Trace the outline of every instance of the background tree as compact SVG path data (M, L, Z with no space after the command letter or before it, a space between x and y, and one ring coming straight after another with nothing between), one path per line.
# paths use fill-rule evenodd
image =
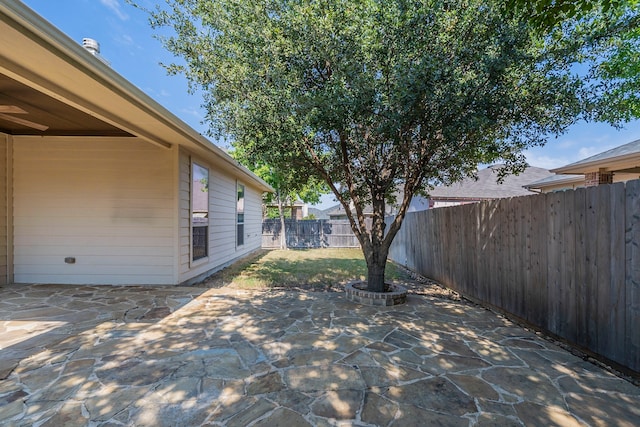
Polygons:
M281 227L280 238L280 249L287 249L286 218L285 208L291 206L297 201L314 204L319 202L322 195L327 193L328 189L324 181L318 180L314 175L310 175L301 170L293 168L277 168L270 165L268 154L256 152L252 146L248 144L243 146L238 146L230 153L234 158L247 167L275 189L275 194L267 193L263 200L265 207L272 203L276 204Z
M530 23L544 30L548 30L566 21L583 18L593 12L604 13L606 14L624 9L628 7L633 7L638 5L638 0L538 0L534 1L528 0L507 0L505 4L506 10L513 11L528 17Z
M277 170L296 170L300 175L324 180L346 210L351 226L361 245L368 268L368 289L383 292L386 260L391 242L400 228L413 194L439 182L450 183L474 174L478 163L505 162L503 173L518 172L526 167L522 149L544 143L549 135L558 134L581 117L592 113L602 94L597 82L575 74L573 65L604 50L604 38L592 37L578 28L546 34L532 30L528 17L517 11L505 15L505 2L486 0L267 0L167 0L168 6L151 11L152 26L172 29L175 35L163 38L164 46L185 62L167 66L171 73L184 73L193 86L204 88L204 104L213 134L225 134L236 148L246 148ZM397 207L397 214L386 223L385 213L388 203ZM371 205L374 214L370 228L365 222L364 208Z
M600 45L596 55L591 55L582 59L583 73L600 82L602 96L596 99L597 104L593 108L595 119L606 121L615 125L640 117L640 0L539 0L534 2L527 0L508 0L505 5L505 13L517 13L528 17L529 25L543 37L561 33L566 40L590 38L599 41Z

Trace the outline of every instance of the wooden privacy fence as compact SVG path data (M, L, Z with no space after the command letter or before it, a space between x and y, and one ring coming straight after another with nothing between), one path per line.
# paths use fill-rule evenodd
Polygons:
M314 248L337 247L359 247L360 245L351 228L348 220L293 220L288 219L284 221L288 248ZM281 224L279 219L269 219L263 221L262 228L262 248L280 248Z
M408 214L391 248L390 258L465 295L515 315L578 346L603 356L640 373L640 180L575 190L491 201L412 213Z

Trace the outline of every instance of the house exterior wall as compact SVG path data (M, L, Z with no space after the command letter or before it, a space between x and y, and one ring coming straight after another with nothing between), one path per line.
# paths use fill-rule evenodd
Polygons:
M460 199L456 200L442 199L437 199L433 198L429 199L430 203L430 208L435 208L455 206L467 204L472 203L477 203L483 200L479 199Z
M541 193L550 193L558 191L574 190L578 188L583 188L585 185L583 180L582 182L564 183L565 184L559 183L559 184L540 187Z
M626 182L630 180L634 180L639 178L640 176L638 173L628 173L612 171L607 171L602 170L595 172L585 172L585 186L587 187L620 182Z
M613 183L622 182L626 182L631 180L640 179L640 174L636 173L626 173L614 172L613 175Z
M585 173L585 186L587 187L596 186L604 184L609 184L613 183L613 173L602 170L595 172L589 172Z
M10 215L8 211L9 207L8 175L10 170L8 161L9 139L7 135L0 133L0 164L2 167L0 170L0 285L5 284L9 281L9 245L8 230L9 232L8 221Z
M560 182L553 184L544 185L539 187L542 193L550 193L558 191L573 190L580 188L620 182L626 182L630 180L639 179L640 175L637 173L623 173L612 171L614 172L584 172L584 179L580 181Z
M202 279L207 275L227 265L231 262L261 247L262 193L235 177L203 159L198 157L183 149L179 157L179 283L195 282ZM191 262L191 166L192 160L209 170L209 254L207 258ZM236 247L236 188L238 182L245 184L245 234L244 245Z
M245 242L244 246L241 250L242 255L244 255L262 247L262 192L254 188L250 187L248 183L240 181L246 185L245 192L245 224L244 229L245 233L244 242Z
M190 169L190 157L188 153L181 149L179 155L178 212L179 222L178 235L179 269L179 281L183 281L185 276L190 271L191 237L190 226L191 222L190 199Z
M27 137L14 137L14 271L16 283L117 284L175 284L174 254L175 240L175 179L173 163L176 153L133 138ZM75 258L75 263L67 262L66 257Z

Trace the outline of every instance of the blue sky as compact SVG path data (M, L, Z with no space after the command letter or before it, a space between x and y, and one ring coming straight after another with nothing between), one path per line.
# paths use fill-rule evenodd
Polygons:
M101 55L110 62L113 69L153 98L202 134L206 133L207 127L201 123L204 117L203 111L200 107L201 98L198 94L192 95L187 93L188 86L185 78L181 76L168 76L160 63L171 63L174 59L153 36L154 32L149 26L146 13L133 7L122 0L23 0L25 4L80 44L85 36L100 42ZM526 152L529 165L547 168L559 167L640 138L640 120L625 125L621 131L605 124L581 123L574 125L569 132L557 138L550 139L544 147L531 149ZM139 0L150 8L156 3L165 4L163 0Z

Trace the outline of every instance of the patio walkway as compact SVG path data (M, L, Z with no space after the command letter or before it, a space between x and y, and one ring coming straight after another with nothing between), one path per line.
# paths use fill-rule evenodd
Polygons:
M230 289L111 287L17 285L0 287L0 425L7 426L289 426L425 426L520 425L535 426L636 426L640 424L640 388L633 385L482 308L462 302L412 295L405 306L376 308L353 305L341 293L271 292L247 292Z

